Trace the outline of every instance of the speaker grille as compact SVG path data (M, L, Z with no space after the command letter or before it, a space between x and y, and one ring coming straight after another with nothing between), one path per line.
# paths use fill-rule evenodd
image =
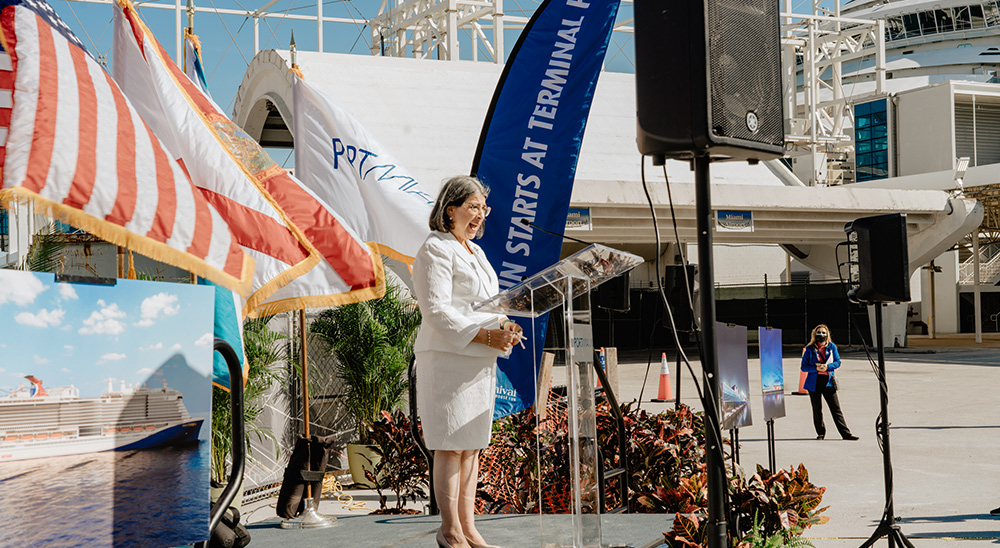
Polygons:
M716 135L769 145L784 146L784 139L780 75L774 66L780 57L777 0L707 0L711 94L711 131ZM757 127L753 130L750 126L755 122Z

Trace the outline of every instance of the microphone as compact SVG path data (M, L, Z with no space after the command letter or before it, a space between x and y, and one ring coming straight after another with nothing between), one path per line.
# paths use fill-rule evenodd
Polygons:
M528 219L523 217L519 219L523 225L531 227L539 230L547 234L569 240L586 245L593 245L592 243L588 242L563 234L555 233L547 230L527 220Z

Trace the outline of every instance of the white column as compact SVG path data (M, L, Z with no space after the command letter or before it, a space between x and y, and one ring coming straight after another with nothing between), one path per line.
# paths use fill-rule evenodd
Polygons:
M324 52L323 33L323 0L317 0L316 4L317 8L317 44L318 52Z
M175 0L175 5L174 9L175 13L175 42L176 48L175 63L179 63L183 67L182 63L184 47L182 16L182 7L181 0Z
M458 9L456 0L448 0L448 5L446 11L446 36L445 36L448 60L460 60L458 37Z
M979 229L978 227L973 232L974 283L974 316L976 343L982 344L982 320L981 303L980 270Z
M504 45L504 25L503 0L494 0L494 17L493 34L495 58L495 64L504 65L505 54Z

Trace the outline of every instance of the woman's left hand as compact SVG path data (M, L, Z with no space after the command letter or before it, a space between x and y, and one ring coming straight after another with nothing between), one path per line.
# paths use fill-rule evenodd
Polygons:
M520 337L524 330L512 320L505 320L503 326L504 331L513 331L516 336Z
M513 321L508 319L504 321L503 330L513 332L516 336L513 344L518 344L523 337L523 331L522 327L517 324Z

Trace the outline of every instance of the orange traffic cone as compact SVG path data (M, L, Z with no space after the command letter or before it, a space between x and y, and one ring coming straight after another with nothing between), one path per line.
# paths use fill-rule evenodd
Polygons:
M661 362L661 366L659 378L658 397L652 400L654 402L666 402L673 401L674 398L667 359L665 353L662 353Z
M804 371L800 371L800 379L797 391L792 393L798 395L808 395L809 393L804 387L808 373Z

